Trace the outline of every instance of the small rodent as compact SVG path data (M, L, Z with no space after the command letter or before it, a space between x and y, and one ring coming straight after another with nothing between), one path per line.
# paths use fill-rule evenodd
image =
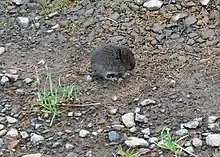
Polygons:
M114 45L116 44L107 44L100 47L92 53L91 58L91 65L93 73L93 75L95 75L103 78L109 80L113 80L111 81L117 80L118 77L123 77L127 71L134 69L135 65L135 59L133 54L131 50L125 47Z

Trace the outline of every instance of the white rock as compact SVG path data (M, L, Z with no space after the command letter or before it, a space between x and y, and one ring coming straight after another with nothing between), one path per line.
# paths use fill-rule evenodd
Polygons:
M14 128L11 128L7 133L6 135L9 136L14 137L18 137L19 133L18 135L18 130Z
M17 17L17 20L20 25L24 27L28 27L29 26L29 22L30 22L29 18L25 17Z
M8 122L8 123L12 124L18 122L18 120L12 117L8 116L6 116L6 118Z
M220 145L220 134L211 134L207 136L206 139L206 144L210 146L217 147L219 147Z
M109 110L109 113L113 115L117 113L118 109L117 108L113 108Z
M143 115L136 113L135 116L135 121L139 122L146 123L148 122L148 118L144 115Z
M135 148L136 147L147 147L149 145L147 141L141 138L133 137L128 137L128 138L125 142L125 144L129 147Z
M49 14L48 13L48 17L51 18L54 16L58 15L59 13L57 11Z
M28 138L29 136L27 132L21 131L23 132L20 132L21 137L24 139Z
M86 81L90 82L91 80L92 82L92 77L89 75L84 76L86 77Z
M156 143L160 140L159 139L155 137L151 137L150 139L149 137L149 143Z
M211 123L215 123L215 121L220 117L214 116L210 116L209 115L208 120L209 125Z
M124 125L115 124L111 126L113 127L111 128L113 128L118 131L122 130L124 127L125 129Z
M137 132L137 128L134 126L132 127L128 130L132 133Z
M86 130L82 129L81 131L80 129L79 136L83 138L87 136L89 133L90 135L90 132Z
M8 69L8 73L13 74L17 74L18 72L18 70L14 69Z
M0 130L4 129L5 126L2 124L0 124Z
M144 100L139 104L142 106L152 105L153 103L153 105L156 104L156 101L150 99L146 99Z
M185 150L191 153L194 153L194 151L193 147L189 146L190 147L185 148Z
M198 138L193 138L192 141L193 146L197 147L201 147L202 145L202 140Z
M162 7L163 3L162 1L158 0L149 0L142 5L150 10L154 10L152 11L160 9Z
M23 80L26 84L29 84L34 81L30 78L26 78Z
M141 110L141 108L140 107L136 107L135 109L135 113L139 113Z
M30 154L24 155L21 157L42 157L42 154L38 153L36 154Z
M0 55L1 55L5 52L5 48L4 47L0 47Z
M6 73L5 76L7 76L10 80L14 82L18 80L19 75L12 74Z
M69 117L73 117L74 113L75 112L69 112L67 116Z
M115 96L111 96L113 97L111 98L113 101L117 101L118 97L117 99L117 96L113 95Z
M146 135L150 135L150 129L148 128L144 129L141 131L141 132Z
M1 130L0 133L0 137L4 136L7 132L7 130L5 129L3 130Z
M44 137L40 135L34 134L36 133L31 133L31 136L30 141L35 144L36 143L42 143L44 141Z
M186 129L181 129L175 132L177 133L174 133L178 136L183 136L188 134L188 130Z
M4 75L4 77L3 75L0 81L1 84L3 85L8 82L9 82L9 78L8 77Z
M98 134L98 132L92 132L91 134L95 136L99 135Z
M29 3L29 0L13 0L11 1L17 5L21 5Z
M57 24L53 26L52 25L51 29L55 29L59 28L59 24Z
M191 121L190 121L184 124L184 127L188 128L193 129L197 128L199 126L199 122L195 120Z
M184 18L188 16L188 13L184 12L186 13L179 13L173 16L172 15L171 22L172 22L176 23L177 21Z
M67 150L70 150L74 148L74 146L72 144L68 143L66 143L66 146L65 146Z
M210 0L199 0L202 6L204 6L208 5L208 4Z
M134 113L127 113L122 116L122 121L126 127L130 128L131 127L135 126L134 115Z

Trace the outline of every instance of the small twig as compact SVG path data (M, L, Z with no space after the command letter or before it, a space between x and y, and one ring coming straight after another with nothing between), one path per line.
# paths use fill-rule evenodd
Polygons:
M101 105L101 103L91 103L89 104L79 104L78 105L76 104L72 106L79 107L83 107L94 106Z
M118 22L108 17L105 18L107 19L114 22L118 24Z

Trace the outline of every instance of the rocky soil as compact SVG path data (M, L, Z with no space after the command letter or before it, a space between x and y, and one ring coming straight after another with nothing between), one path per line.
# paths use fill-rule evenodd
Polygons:
M220 28L219 1L199 0L186 0L182 1L168 0L161 1L157 0L146 1L142 0L102 0L98 1L86 0L81 1L76 5L67 9L47 11L39 1L29 0L14 0L10 2L2 0L0 4L0 120L0 156L47 157L109 157L116 156L122 146L125 150L131 147L140 152L144 156L166 156L168 152L158 148L155 142L160 141L160 132L165 126L169 126L173 135L177 139L185 135L190 135L182 141L184 148L199 157L209 157L220 148L220 75L219 71L220 65ZM89 74L90 70L89 63L90 54L96 47L108 42L112 42L129 47L134 52L137 64L129 77L119 83L93 78ZM33 104L36 97L36 81L39 75L41 81L44 82L46 72L45 65L52 73L55 81L61 77L64 84L75 84L79 91L77 102L62 107L62 113L53 125L49 125L50 117L45 117L42 113L34 112L37 108ZM184 156L190 156L186 152Z

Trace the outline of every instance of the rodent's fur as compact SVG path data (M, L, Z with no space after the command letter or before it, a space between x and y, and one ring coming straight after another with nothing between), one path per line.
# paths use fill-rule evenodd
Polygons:
M93 75L100 76L98 77L103 77L104 79L108 79L112 80L113 79L108 77L122 76L126 73L124 72L134 69L135 65L135 59L133 54L131 50L125 47L114 45L116 44L107 44L105 45L100 47L92 53L91 58L91 66L93 71Z

